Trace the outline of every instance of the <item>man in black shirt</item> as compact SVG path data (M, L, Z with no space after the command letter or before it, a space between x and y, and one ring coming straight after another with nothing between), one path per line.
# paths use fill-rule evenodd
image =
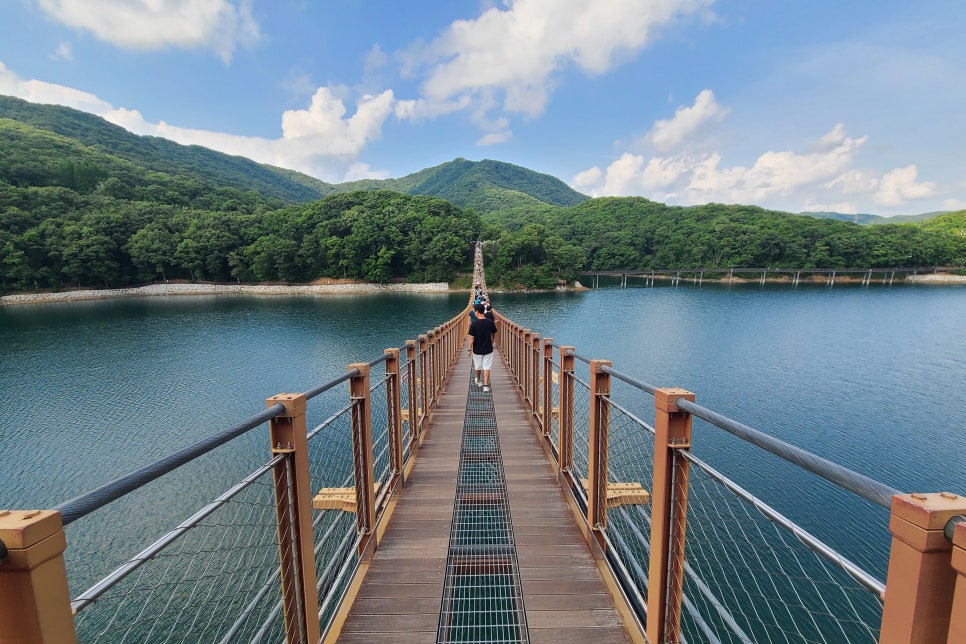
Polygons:
M473 360L473 367L476 375L475 382L477 386L482 386L485 393L490 391L489 382L493 356L493 338L497 331L495 323L492 319L485 316L485 306L481 303L477 303L474 307L475 319L471 322L468 334L472 339L468 352L472 354Z

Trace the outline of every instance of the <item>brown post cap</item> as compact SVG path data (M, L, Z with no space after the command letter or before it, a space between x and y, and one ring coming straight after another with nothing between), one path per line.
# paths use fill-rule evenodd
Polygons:
M0 511L0 538L8 549L26 549L40 542L63 529L60 512L46 510L9 511Z
M286 411L279 416L283 417L290 417L305 414L306 402L305 396L301 393L282 393L266 399L266 408L274 406L276 404L281 403L286 407Z
M612 364L612 362L607 360L590 360L590 372L595 374L602 373L602 367L605 366L610 367Z
M671 387L669 388L660 388L655 391L654 398L655 408L659 411L670 413L681 411L676 406L677 399L682 398L692 402L696 400L695 394L685 389Z
M945 492L940 493L926 493L898 494L893 497L891 509L893 516L900 518L924 529L942 531L947 521L955 515L966 513L966 496Z
M359 377L364 377L370 375L371 368L368 363L353 363L347 366L347 371L351 371L355 369L359 369Z

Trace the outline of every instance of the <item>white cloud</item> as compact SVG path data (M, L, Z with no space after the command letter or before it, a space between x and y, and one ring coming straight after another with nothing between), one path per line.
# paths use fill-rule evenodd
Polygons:
M931 196L935 190L932 183L917 183L915 166L895 170L878 179L869 171L853 168L858 153L868 137L851 138L840 124L833 129L816 141L810 152L770 151L762 153L751 166L723 166L722 155L716 152L688 153L651 157L625 152L602 172L596 166L576 176L574 185L594 196L619 196L642 195L656 200L687 205L715 202L753 204L774 208L800 210L789 204L809 203L808 209L832 208L844 212L854 212L852 197L870 199L874 193L880 203L893 205L903 200Z
M389 178L389 172L385 170L376 171L372 169L369 164L360 162L351 164L342 179L342 182L346 182L367 179L385 179Z
M53 60L64 60L70 62L74 60L71 43L65 41L60 43L50 57Z
M604 195L632 195L641 193L641 177L644 166L644 160L643 156L624 153L621 157L610 164L604 176L604 183L600 193Z
M879 182L879 190L875 193L874 198L877 203L887 206L894 206L901 205L908 201L933 196L936 190L936 186L934 182L917 183L918 170L915 164L901 168L897 168L885 174Z
M656 157L651 158L644 169L641 179L641 185L646 189L663 189L673 185L680 177L688 172L690 168L695 167L699 162L693 157L683 154L678 156L666 158Z
M961 199L957 198L950 198L943 200L941 209L951 211L966 210L966 200Z
M97 38L123 49L142 50L157 50L172 47L185 49L210 48L227 64L238 46L250 46L260 39L259 28L252 15L252 0L121 0L38 0L40 6L48 15L66 25L91 32Z
M808 200L799 212L833 212L845 214L858 214L855 204L847 201L833 202L819 202Z
M595 166L577 174L572 181L572 185L576 190L581 191L591 188L599 182L603 176L603 172L599 167Z
M391 90L386 90L380 94L363 96L358 103L356 113L348 118L343 118L347 110L342 100L336 97L328 87L321 87L316 91L308 110L286 110L282 116L282 126L283 140L318 145L329 156L353 157L359 153L368 141L380 138L382 124L392 112L393 94Z
M878 178L867 171L859 170L851 170L842 174L823 184L822 187L827 189L836 191L844 195L868 194L876 189L879 182Z
M506 131L489 133L477 140L476 144L479 146L487 146L502 143L512 138L512 132L504 130Z
M656 121L652 129L645 138L660 152L668 152L679 147L682 143L692 136L708 123L720 123L730 110L721 106L716 102L713 92L708 88L698 94L693 105L689 107L681 107L677 109L673 118Z
M434 41L426 45L417 45L402 54L404 73L413 74L426 68L422 91L428 105L441 105L471 97L473 101L491 101L496 94L501 98L490 108L533 116L543 112L561 72L574 65L586 73L595 75L607 72L629 55L649 45L657 31L675 19L702 13L714 0L613 0L603 3L592 0L507 0L505 9L490 7L474 20L456 20Z
M92 94L59 85L21 79L0 61L0 94L15 96L33 102L62 105L95 114L136 134L158 136L186 145L199 145L229 154L240 155L259 162L296 170L330 181L341 181L344 174L384 178L364 165L351 165L369 142L380 137L383 123L393 112L394 100L392 90L361 97L356 103L355 113L350 116L345 104L330 87L317 88L307 109L285 111L281 117L282 136L276 139L242 136L220 132L183 128L163 122L149 123L138 110L115 107Z
M465 96L454 100L437 102L420 99L413 99L397 100L394 109L395 116L401 120L416 121L433 118L465 109L470 105L470 98Z
M101 116L108 114L113 108L110 104L89 93L63 86L35 80L23 80L0 61L0 94L18 97L31 102L64 105Z
M382 68L389 62L389 57L381 48L378 44L374 44L367 54L365 60L365 67L366 71L370 71Z

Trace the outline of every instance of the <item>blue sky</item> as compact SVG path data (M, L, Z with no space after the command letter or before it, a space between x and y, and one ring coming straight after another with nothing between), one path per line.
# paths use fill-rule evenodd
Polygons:
M966 2L959 0L380 0L0 0L0 93L93 112L136 133L155 135L305 172L328 182L401 176L460 157L504 161L556 176L587 195L639 195L668 204L743 203L789 211L817 210L894 215L966 208Z

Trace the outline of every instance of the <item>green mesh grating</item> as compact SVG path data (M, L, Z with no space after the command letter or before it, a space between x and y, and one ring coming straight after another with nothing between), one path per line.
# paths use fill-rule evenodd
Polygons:
M518 564L514 544L508 498L491 395L471 384L465 416L457 488L437 642L529 642Z

